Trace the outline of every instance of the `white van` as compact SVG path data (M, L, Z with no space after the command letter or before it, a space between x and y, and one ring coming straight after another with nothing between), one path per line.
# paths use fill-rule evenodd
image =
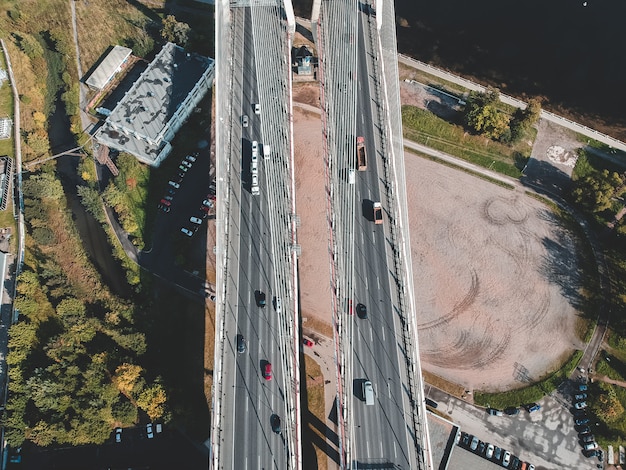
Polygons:
M374 405L374 392L372 384L370 381L366 381L363 383L362 390L362 394L366 405L370 406Z

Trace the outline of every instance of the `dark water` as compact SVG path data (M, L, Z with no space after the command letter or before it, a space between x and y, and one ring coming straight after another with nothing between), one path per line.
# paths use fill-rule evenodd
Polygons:
M588 0L583 7L584 0L532 0L528 1L494 0L428 0L399 0L395 2L399 51L423 61L449 70L482 83L497 86L505 93L520 97L539 96L545 99L544 108L567 115L590 126L626 141L626 89L623 85L626 80L626 38L624 23L626 16L626 2L622 0ZM311 2L298 0L294 6L298 15L309 17Z

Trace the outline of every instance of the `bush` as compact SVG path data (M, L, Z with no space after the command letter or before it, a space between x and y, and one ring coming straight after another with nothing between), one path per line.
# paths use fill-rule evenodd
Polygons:
M43 227L38 227L33 230L32 236L35 242L41 245L46 246L53 244L56 240L54 233L50 229Z

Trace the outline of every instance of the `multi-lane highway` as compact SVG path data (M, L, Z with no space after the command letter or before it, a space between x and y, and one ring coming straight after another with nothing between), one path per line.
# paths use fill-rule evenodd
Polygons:
M213 467L229 469L291 468L299 458L299 445L295 442L299 433L299 414L297 402L299 388L297 354L298 336L294 313L296 309L293 279L295 279L292 182L289 87L289 62L284 60L289 49L283 11L277 4L255 6L230 4L228 14L228 39L220 42L228 51L229 61L218 72L219 95L220 124L224 133L217 139L222 148L218 148L218 193L225 193L224 212L218 213L218 221L225 224L224 252L218 247L218 258L225 271L218 274L218 333L216 351L216 379L219 383L214 393Z
M397 309L397 295L388 263L392 258L389 254L388 219L385 215L383 225L375 225L372 219L372 202L381 201L385 213L389 203L379 189L383 176L382 162L377 127L377 111L374 103L371 82L368 78L373 75L371 57L368 53L368 15L360 15L358 41L357 129L357 134L365 137L369 160L367 171L359 172L356 183L357 210L355 224L355 262L354 303L365 305L368 317L354 315L355 327L353 337L353 367L354 393L352 394L353 420L351 424L353 447L352 460L360 464L388 464L392 468L416 468L412 446L407 437L412 425L406 419L411 413L405 409L405 391L403 386L406 372L403 367L405 361L400 356L404 347L399 339L402 335ZM362 382L367 379L372 382L375 394L375 405L367 406L362 396Z

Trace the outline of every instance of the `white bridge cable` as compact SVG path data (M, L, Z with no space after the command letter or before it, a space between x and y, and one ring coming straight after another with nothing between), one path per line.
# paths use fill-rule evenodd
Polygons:
M416 313L410 244L402 132L402 121L398 79L396 34L394 21L383 21L380 30L375 27L370 20L370 35L377 41L371 51L379 54L379 60L373 61L382 67L375 75L383 80L380 86L383 96L379 97L379 121L386 124L381 141L381 148L384 159L385 186L389 219L389 225L393 249L394 277L398 293L398 307L402 325L404 354L407 374L407 383L410 395L411 418L414 431L414 441L417 463L420 469L433 469L425 404L424 387L420 364ZM379 12L383 19L395 18L393 1L383 1Z
M289 418L284 421L294 426L286 426L285 434L288 468L298 469L301 463L300 422L299 332L297 320L297 293L294 250L296 241L293 226L295 219L294 208L292 155L292 113L290 97L291 88L289 79L291 56L291 39L288 32L284 8L274 7L251 7L254 35L254 45L261 116L262 136L261 147L270 146L271 154L269 159L259 157L264 177L260 181L260 190L267 195L269 218L270 222L274 272L274 295L281 300L282 311L279 323L279 345L282 360L280 364L284 379L284 409L282 415Z

